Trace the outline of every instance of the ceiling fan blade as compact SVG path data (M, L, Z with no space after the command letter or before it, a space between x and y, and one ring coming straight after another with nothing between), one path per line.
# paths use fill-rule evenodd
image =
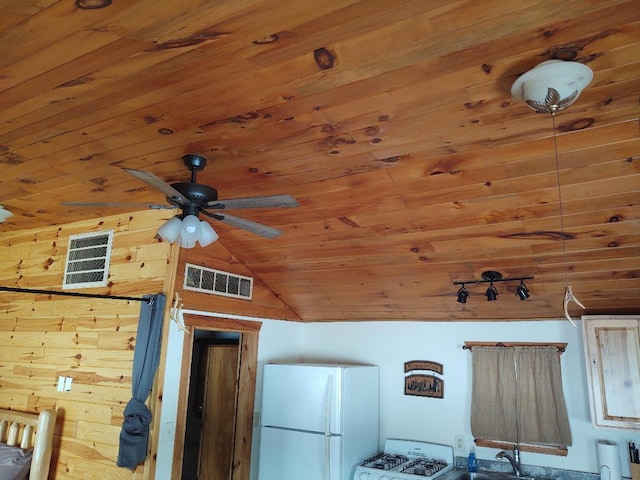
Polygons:
M256 208L264 208L299 207L298 203L294 198L287 194L283 194L281 195L259 196L229 199L212 201L208 203L206 208L221 209Z
M95 207L147 207L153 209L176 209L178 206L170 205L163 205L148 203L131 203L109 202L68 202L64 201L60 203L65 206Z
M124 171L136 177L162 192L168 197L183 205L189 205L190 201L182 194L177 190L165 182L154 174L150 172L139 170L123 168Z
M243 229L269 239L278 237L282 232L274 228L260 224L256 222L224 213L211 213L201 210L201 212L205 215L232 226Z

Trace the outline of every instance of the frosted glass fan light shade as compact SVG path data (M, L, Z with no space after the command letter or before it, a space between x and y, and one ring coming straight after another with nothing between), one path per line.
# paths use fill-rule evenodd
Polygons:
M217 233L213 228L208 222L204 220L200 222L200 227L201 233L199 241L200 245L204 247L216 241L219 237Z
M529 71L520 76L512 85L511 94L514 98L525 102L532 109L539 113L554 113L567 107L574 102L582 91L591 81L593 77L593 71L588 67L580 63L560 60L550 60L541 63Z
M201 232L200 221L195 215L187 215L182 221L182 229L180 235L180 244L182 248L193 248L197 240L199 240Z
M172 243L176 241L180 235L182 227L182 220L178 217L173 217L169 220L158 229L158 235L165 241Z

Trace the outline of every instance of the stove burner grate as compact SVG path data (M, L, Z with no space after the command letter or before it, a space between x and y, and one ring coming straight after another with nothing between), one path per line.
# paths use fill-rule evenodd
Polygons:
M389 470L409 460L409 458L403 455L397 454L382 453L366 459L361 466L365 467L378 469L385 470Z
M447 467L449 465L443 460L423 458L419 458L404 466L401 470L402 473L415 475L419 476L430 477L434 475L441 470Z

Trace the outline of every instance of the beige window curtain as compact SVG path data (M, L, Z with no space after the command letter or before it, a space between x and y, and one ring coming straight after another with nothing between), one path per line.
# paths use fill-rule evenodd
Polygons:
M572 443L570 430L563 393L560 360L557 348L552 346L516 347L488 347L474 346L472 350L473 365L471 422L472 432L476 439L565 448Z

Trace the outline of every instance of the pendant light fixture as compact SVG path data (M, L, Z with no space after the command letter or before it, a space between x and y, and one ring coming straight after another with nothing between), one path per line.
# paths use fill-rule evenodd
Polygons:
M573 302L584 309L584 305L574 296L568 277L568 268L562 199L562 194L556 133L555 116L557 112L566 108L576 100L582 91L591 81L593 77L593 71L588 67L580 63L558 60L549 60L542 63L520 76L513 84L511 90L512 96L518 100L524 101L529 107L538 113L547 113L551 115L552 121L559 205L562 248L564 259L565 283L564 308L564 314L567 320L576 328L575 324L568 312L568 303ZM520 291L516 293L522 298Z

